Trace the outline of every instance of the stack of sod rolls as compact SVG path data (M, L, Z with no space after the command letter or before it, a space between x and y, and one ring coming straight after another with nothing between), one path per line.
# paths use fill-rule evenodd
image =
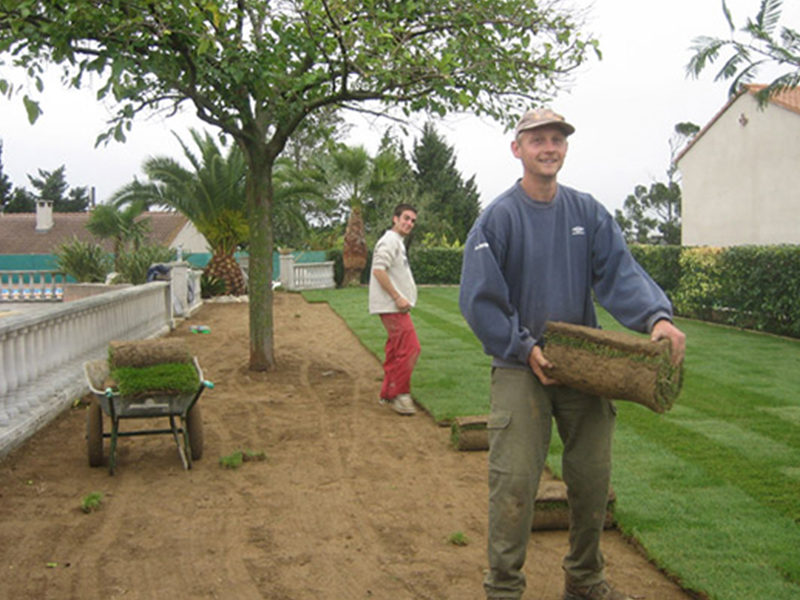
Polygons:
M110 377L113 383L110 387L115 388L122 396L135 397L156 393L163 394L187 394L195 392L198 388L198 376L188 349L184 341L175 339L156 339L158 340L114 341L109 344L109 359Z
M554 366L545 370L546 374L564 384L582 391L611 399L626 400L641 404L658 413L663 413L671 409L680 392L682 383L682 366L673 366L670 356L670 341L653 342L647 338L625 333L607 331L560 322L548 322L546 326L544 355Z

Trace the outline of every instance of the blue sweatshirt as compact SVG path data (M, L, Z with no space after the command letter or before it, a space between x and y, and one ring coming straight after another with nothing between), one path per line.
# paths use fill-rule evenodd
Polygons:
M459 303L463 315L496 366L512 368L528 368L528 356L543 334L546 320L559 321L594 327L598 327L592 294L593 289L600 304L625 326L638 332L649 332L657 321L663 318L672 319L672 307L665 294L632 257L617 224L607 210L590 195L560 185L552 202L538 202L529 198L518 182L489 205L475 222L466 241L462 268Z

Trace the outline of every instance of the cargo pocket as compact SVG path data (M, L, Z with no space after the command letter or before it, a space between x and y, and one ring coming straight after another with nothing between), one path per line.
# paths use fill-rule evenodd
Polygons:
M512 450L508 441L507 432L511 423L512 412L508 411L495 411L490 414L487 423L487 430L489 445L489 471L499 473L508 472L509 468L507 464L509 455Z
M490 414L487 423L487 430L495 430L506 429L511 421L511 411L497 411Z

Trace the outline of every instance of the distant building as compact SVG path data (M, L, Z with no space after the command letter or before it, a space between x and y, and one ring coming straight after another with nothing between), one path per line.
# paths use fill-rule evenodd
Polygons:
M788 244L800 244L800 89L784 92L772 98L764 109L759 107L755 95L764 85L751 85L729 101L697 135L678 157L676 162L682 176L682 245L687 246L716 246Z
M96 239L86 228L91 213L54 213L51 201L37 200L36 213L22 213L0 214L0 255L51 255L56 253L60 245L70 241L75 237L81 240L95 242L111 252L113 248L113 241ZM210 249L205 239L188 219L180 213L170 212L144 212L141 218L149 219L150 229L145 238L146 244L157 244L176 249L181 247L184 254L195 253L209 253Z

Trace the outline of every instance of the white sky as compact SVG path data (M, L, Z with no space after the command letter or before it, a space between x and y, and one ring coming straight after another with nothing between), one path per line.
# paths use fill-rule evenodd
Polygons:
M727 101L728 82L713 83L714 67L697 80L685 77L692 39L701 35L728 36L720 0L593 0L586 29L600 39L603 61L592 60L576 74L570 91L550 104L577 128L559 181L593 194L613 212L638 185L665 179L669 161L669 140L677 123L689 121L703 127ZM93 91L63 90L54 76L40 99L44 113L35 125L29 126L20 95L10 100L0 97L0 138L3 142L2 166L14 185L30 189L27 174L37 175L39 168L51 171L65 164L69 186L94 186L100 203L136 175L142 177L140 166L149 155L183 156L172 131L189 141L188 127L204 128L203 124L189 115L136 121L126 144L111 143L94 149L94 140L103 129L110 112L96 100ZM436 125L439 132L455 150L458 165L465 179L475 175L482 203L486 204L519 178L520 166L509 150L510 136L499 124L461 116ZM365 143L372 151L388 122L371 127L365 122L357 119L348 143ZM760 0L727 0L737 27L758 11ZM800 30L800 2L786 2L780 24ZM5 71L1 75L21 82L19 74ZM588 7L591 0L572 0L576 6Z

